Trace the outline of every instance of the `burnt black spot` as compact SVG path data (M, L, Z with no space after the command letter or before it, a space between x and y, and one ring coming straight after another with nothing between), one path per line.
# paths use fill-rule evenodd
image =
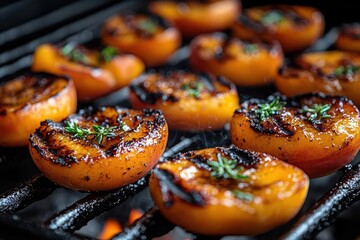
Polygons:
M245 10L245 14L241 14L239 19L238 20L239 23L257 33L260 33L264 31L265 29L263 25L251 19L246 15L246 11Z
M286 101L286 97L277 95L270 95L267 100L257 99L251 99L243 103L241 109L238 111L236 111L236 114L245 113L249 119L251 128L257 132L264 134L268 134L271 135L275 134L281 136L292 136L294 133L293 127L289 123L284 120L284 115L288 110L286 107L287 103ZM262 120L259 112L263 104L270 104L276 97L279 97L279 101L285 103L283 109L276 111L269 116Z
M159 101L164 102L177 102L181 100L171 93L166 93L161 90L157 89L152 89L147 86L147 79L151 76L156 78L155 83L164 82L164 83L169 82L168 79L171 79L171 81L177 82L177 81L181 83L183 79L186 75L194 75L197 79L197 81L203 83L205 89L212 95L216 95L218 92L214 85L217 81L217 83L229 88L231 90L235 90L236 88L234 84L222 77L217 77L211 74L205 73L195 73L191 71L187 72L180 70L169 70L167 71L164 70L160 71L150 71L147 73L142 75L133 81L130 85L130 89L137 97L141 101L150 104L154 104Z
M217 147L216 150L220 152L224 155L228 157L230 159L236 160L237 164L244 166L249 167L255 166L260 160L259 156L257 154L250 151L240 149L235 146L231 146L228 148Z
M208 160L205 158L201 156L194 156L196 157L188 158L188 160L195 164L198 168L203 169L209 171L213 170L212 169L207 163Z
M160 187L165 205L166 207L170 207L172 205L173 201L173 197L176 196L180 198L182 200L190 204L192 204L200 207L205 205L205 200L203 196L202 196L200 192L190 191L188 191L177 181L172 173L166 170L160 169L155 169L153 173L155 174L159 181Z
M8 113L7 112L5 109L0 109L0 116L4 116Z
M89 176L85 176L82 178L84 181L88 181L86 182L90 181L90 177Z
M358 23L353 23L351 24L345 24L341 26L340 30L340 34L346 35L347 36L353 39L357 39L356 40L360 39L360 24Z
M67 156L69 157L59 157L52 159L51 160L52 163L61 165L62 166L68 166L68 167L72 165L73 163L77 163L78 161L75 157L71 156Z
M113 156L117 155L118 151L120 148L119 144L115 144L111 146L105 151L106 156Z
M228 79L222 76L219 76L217 79L219 83L223 85L224 86L229 87L227 88L232 89L234 86Z
M297 128L291 124L290 118L296 118L304 123L309 124L315 129L320 132L327 131L331 126L331 118L317 119L309 120L308 116L305 115L302 110L304 106L311 106L314 104L331 104L332 106L328 113L332 116L342 115L343 108L343 104L352 104L351 101L344 97L340 96L328 96L322 93L310 93L306 94L300 95L291 98L287 98L283 96L280 96L281 101L285 103L284 107L280 110L263 119L260 118L259 110L261 105L265 103L269 103L277 96L275 95L270 96L267 100L257 99L251 99L245 102L241 105L241 109L238 109L234 114L245 114L249 120L251 128L257 132L264 134L282 136L293 136ZM354 111L358 111L354 107Z

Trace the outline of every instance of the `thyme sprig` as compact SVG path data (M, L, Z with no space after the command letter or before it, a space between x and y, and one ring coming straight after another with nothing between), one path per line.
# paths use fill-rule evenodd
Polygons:
M83 139L87 137L91 132L90 130L79 127L75 122L71 121L72 122L66 121L65 124L65 128L64 126L65 131L81 139Z
M265 25L275 25L285 20L286 18L283 13L277 10L273 10L273 11L266 12L261 18L260 21Z
M258 46L256 44L252 44L248 43L243 45L243 50L245 54L253 54L257 52L258 50Z
M72 61L82 63L87 63L87 59L85 55L81 50L77 48L75 44L71 43L69 43L65 45L60 49L61 56L62 55L66 58Z
M148 34L152 35L156 33L157 24L152 20L150 19L143 19L145 20L140 20L137 24L137 29Z
M97 125L94 125L92 130L79 127L76 122L72 121L66 121L65 124L65 128L64 126L65 131L81 139L83 139L91 135L93 135L97 143L100 144L102 143L104 137L115 137L116 135L113 131L117 128L116 126L110 127L105 127ZM124 122L120 128L124 131L128 131L131 129Z
M331 104L323 104L325 105L319 104L315 104L310 107L305 105L300 111L300 113L305 114L305 115L310 121L326 119L331 117L332 116L326 113L331 109Z
M344 76L351 76L358 72L360 70L360 66L348 65L344 66L340 66L333 71L332 74L339 77Z
M109 62L116 56L118 55L118 50L116 48L109 46L102 48L100 52L99 53L99 57L100 61Z
M193 97L198 98L200 95L200 91L204 88L204 84L200 82L195 83L197 84L189 83L191 84L183 84L181 87L182 90L186 91L188 95Z
M279 113L280 110L284 107L286 103L280 101L280 97L277 97L270 103L259 104L257 109L255 109L255 111L258 115L261 121L265 120L268 117L275 114Z
M115 126L107 128L101 126L95 125L93 127L94 132L91 134L95 135L95 140L100 144L102 143L104 135L106 137L114 137L117 135L113 132L112 131L116 128Z
M238 190L232 190L231 192L236 198L248 201L252 201L254 197L251 193L246 193L242 191Z
M236 160L224 158L218 152L217 154L217 160L219 161L208 161L207 164L212 168L211 175L212 176L216 178L229 179L239 180L240 179L245 179L249 177L240 173L243 169L243 167L237 167L237 163Z

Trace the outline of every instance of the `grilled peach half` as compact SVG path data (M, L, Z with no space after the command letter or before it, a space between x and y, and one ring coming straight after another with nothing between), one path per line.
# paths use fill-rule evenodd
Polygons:
M237 0L226 0L198 1L194 0L188 1L163 1L155 1L150 3L149 7L151 11L163 17L175 25L185 37L192 37L199 34L223 30L231 26L232 22L240 15L241 9L241 3Z
M289 221L299 211L307 195L309 180L306 174L301 170L265 153L252 152L233 147L227 148L217 147L209 149L205 149L178 154L157 165L150 176L149 187L152 198L164 216L172 222L192 232L209 235L253 235L263 233Z
M303 54L296 58L296 63L301 68L283 68L275 78L275 84L278 90L283 94L287 96L292 96L305 93L316 92L322 92L331 95L340 95L345 96L353 101L358 106L360 106L360 97L357 90L360 88L360 55L353 53L337 51L328 51L324 52L316 52Z
M256 40L246 41L235 38L227 38L223 35L215 34L210 35L202 35L195 38L191 43L191 47L190 62L192 67L197 70L212 73L218 76L224 76L237 85L242 86L258 86L265 85L272 82L278 71L283 61L283 54L280 45L275 42L267 44ZM256 71L252 68L256 65Z
M360 24L356 23L352 23L354 24L349 24L341 26L335 43L336 48L340 50L353 52L360 53Z
M118 54L116 49L109 47L104 47L101 51L91 50L79 45L71 43L61 46L46 44L41 45L35 50L32 67L32 71L40 71L70 76L74 81L76 88L78 97L80 101L92 100L107 94L128 85L131 80L139 75L143 72L145 66L141 60L135 56L130 54Z
M125 14L121 15L117 15L110 18L104 23L101 34L103 42L117 48L121 51L131 53L141 58L145 62L147 66L159 66L166 63L171 56L181 44L181 37L180 32L158 16L141 14Z
M75 87L73 81L67 78L46 74L26 74L28 75L19 76L3 83L0 87L0 146L26 146L30 135L40 126L40 122L49 119L56 121L60 121L76 111L77 104Z
M168 131L166 121L159 110L133 110L118 108L104 107L99 109L91 109L83 110L58 123L48 120L41 123L41 125L29 139L30 154L34 162L47 178L64 187L84 191L100 191L114 189L134 182L146 175L151 168L156 164L163 152L167 143Z
M266 5L247 9L246 9L241 17L233 26L234 34L239 37L245 39L251 39L255 37L268 40L278 40L285 52L293 52L302 50L308 47L318 39L322 34L324 30L324 17L317 9L305 6L287 5Z
M293 97L295 98L276 97L272 96L266 101L257 99L253 99L243 103L240 109L235 112L230 125L231 142L240 148L255 151L261 151L270 154L298 167L305 171L311 177L318 177L326 175L333 172L353 160L360 147L360 119L359 112L352 102L344 97L328 96L321 94L309 94Z
M150 72L141 76L133 81L130 86L130 101L133 107L137 109L148 108L161 109L171 129L186 131L198 131L219 129L223 128L225 124L229 122L233 113L238 108L239 100L235 86L224 78L215 76L210 74L198 74L182 71L169 71L165 72Z

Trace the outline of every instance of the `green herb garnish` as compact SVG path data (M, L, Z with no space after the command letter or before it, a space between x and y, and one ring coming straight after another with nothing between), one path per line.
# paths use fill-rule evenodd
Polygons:
M153 35L151 34L155 34L157 26L157 24L153 21L150 19L146 19L139 21L137 24L137 28L141 31Z
M128 131L132 129L128 126L128 124L127 126L125 122L122 122L121 129L124 131Z
M66 58L72 61L82 63L87 63L87 59L85 55L80 49L76 48L76 45L72 44L73 43L68 43L60 49L60 53Z
M332 74L334 74L336 76L349 76L353 75L359 71L360 70L360 66L347 65L345 66L340 66L333 71Z
M223 157L218 153L217 154L217 160L219 161L208 161L207 163L212 169L211 176L216 177L214 178L232 179L236 180L248 178L248 176L243 175L240 173L243 169L243 167L238 167L236 166L237 164L236 160L231 159L227 159Z
M117 57L118 51L116 48L110 46L108 46L104 48L100 51L100 59L101 61L110 62L116 55Z
M116 136L114 132L111 132L116 128L115 126L107 128L101 126L95 125L93 127L94 132L91 133L94 135L95 135L95 140L100 144L101 144L104 136L107 137L112 137Z
M86 138L86 137L92 132L87 129L82 128L78 126L75 122L70 122L66 121L65 124L65 131L69 133L74 135L74 136L79 138L82 139Z
M71 121L72 122L66 121L65 124L65 131L81 139L83 139L87 137L88 136L92 135L94 136L96 141L100 144L102 143L104 137L115 137L116 135L113 131L117 128L116 126L110 127L105 127L97 125L94 125L92 130L79 127L75 122ZM128 131L131 129L124 122L120 128L124 131Z
M242 199L248 201L252 201L254 197L253 196L252 194L243 192L239 190L233 190L231 191L234 196L239 199Z
M199 82L195 83L197 84L189 83L191 84L183 84L181 87L181 89L187 91L188 95L196 98L199 97L200 93L200 92L203 88L204 87L203 83Z
M311 107L307 106L304 106L300 111L300 113L305 114L306 117L311 121L317 120L321 120L326 118L330 118L332 116L326 113L330 110L331 106L331 104L324 104L326 105L319 104L315 104Z
M265 120L268 117L275 114L279 113L280 110L285 106L285 102L280 102L280 97L276 97L271 103L266 103L258 105L258 109L255 110L259 117L261 121Z
M267 12L266 12L262 17L260 21L265 25L275 25L285 20L286 18L282 12L275 10Z
M255 44L244 44L243 46L243 50L245 54L252 54L258 51L258 46Z

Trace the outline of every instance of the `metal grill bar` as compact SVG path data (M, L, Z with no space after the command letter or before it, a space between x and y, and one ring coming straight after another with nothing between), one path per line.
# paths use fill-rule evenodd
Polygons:
M73 35L79 32L95 26L99 27L106 18L116 13L120 10L126 10L135 9L141 5L140 0L135 0L133 1L129 1L121 2L110 7L102 11L96 13L72 23L64 26L51 33L47 34L16 48L10 50L0 54L0 65L5 64L24 56L30 54L35 50L37 46L43 43L50 42L58 42L62 40L71 35ZM14 73L12 72L6 72L2 69L0 69L0 77ZM21 69L12 68L16 71Z
M175 227L175 225L166 220L161 214L157 207L154 207L149 210L138 220L119 234L113 237L112 240L122 240L145 239L149 239L160 236L165 234L171 230Z
M81 0L83 1L78 1L56 10L38 18L27 22L21 25L12 28L7 30L0 33L0 45L4 45L10 43L15 40L18 40L23 37L27 35L36 33L36 32L55 25L67 20L71 19L77 15L87 12L87 11L94 10L101 7L111 1L91 1ZM82 8L81 12L77 11Z
M49 229L59 229L67 231L74 231L87 224L90 220L104 212L118 205L145 188L148 184L147 177L144 177L136 182L119 189L113 191L94 193L90 194L54 216L47 220L45 224ZM163 156L167 156L179 151L183 150L188 147L198 139L198 137L191 138L186 138L167 150Z
M13 215L8 215L4 213L14 213L34 202L46 197L57 187L42 176L39 176L5 193L0 196L0 223L0 232L10 231L21 231L25 237L27 233L32 233L36 239L56 239L60 238L67 239L82 239L86 238L69 232L79 229L96 216L124 201L129 197L144 189L148 185L145 177L136 183L111 192L93 193L72 205L51 218L43 225L25 221ZM98 38L100 24L109 16L121 10L133 10L144 5L144 1L137 0L135 1L127 1L115 4L79 20L63 26L51 33L39 37L32 41L0 54L0 64L7 64L0 68L0 77L11 74L30 66L33 51L38 44L45 42L58 42L62 40L72 38L81 44ZM329 193L320 200L306 214L302 216L293 228L282 236L283 239L296 239L313 237L320 231L328 226L333 219L359 199L360 191L360 163L346 174ZM144 216L130 227L125 229L123 233L114 237L114 239L127 239L155 237L157 233L162 233L175 227L161 216L155 207L147 212ZM194 148L194 143L200 139L199 134L194 137L184 139L165 152L162 159L190 147ZM325 50L333 43L336 32L331 30L310 49L313 50ZM177 65L179 61L187 58L187 48L183 47L172 61L171 65ZM218 145L227 145L219 139L215 139ZM201 142L198 147L211 147L205 143ZM210 239L208 237L196 236L200 238Z
M34 239L34 240L45 239L62 239L77 240L81 240L92 239L92 238L84 236L77 234L70 233L59 230L50 230L43 226L36 223L27 221L22 219L15 215L0 215L0 228L1 238L10 239L25 239L29 240Z
M147 182L146 178L142 178L135 183L130 184L122 188L113 191L107 192L94 193L90 194L62 211L58 214L50 218L45 224L48 228L53 229L58 229L66 231L74 231L79 229L83 226L87 224L93 218L125 201L125 200L134 195L142 190L147 186Z
M4 214L5 213L14 213L26 207L30 204L34 202L42 199L49 195L52 191L56 189L56 185L48 180L43 176L39 175L15 188L8 191L4 193L0 196L0 213Z
M344 176L337 183L335 187L334 187L326 194L296 222L291 230L283 235L281 239L291 240L304 239L310 239L322 230L329 226L334 219L343 211L348 208L360 198L360 163L355 166Z

